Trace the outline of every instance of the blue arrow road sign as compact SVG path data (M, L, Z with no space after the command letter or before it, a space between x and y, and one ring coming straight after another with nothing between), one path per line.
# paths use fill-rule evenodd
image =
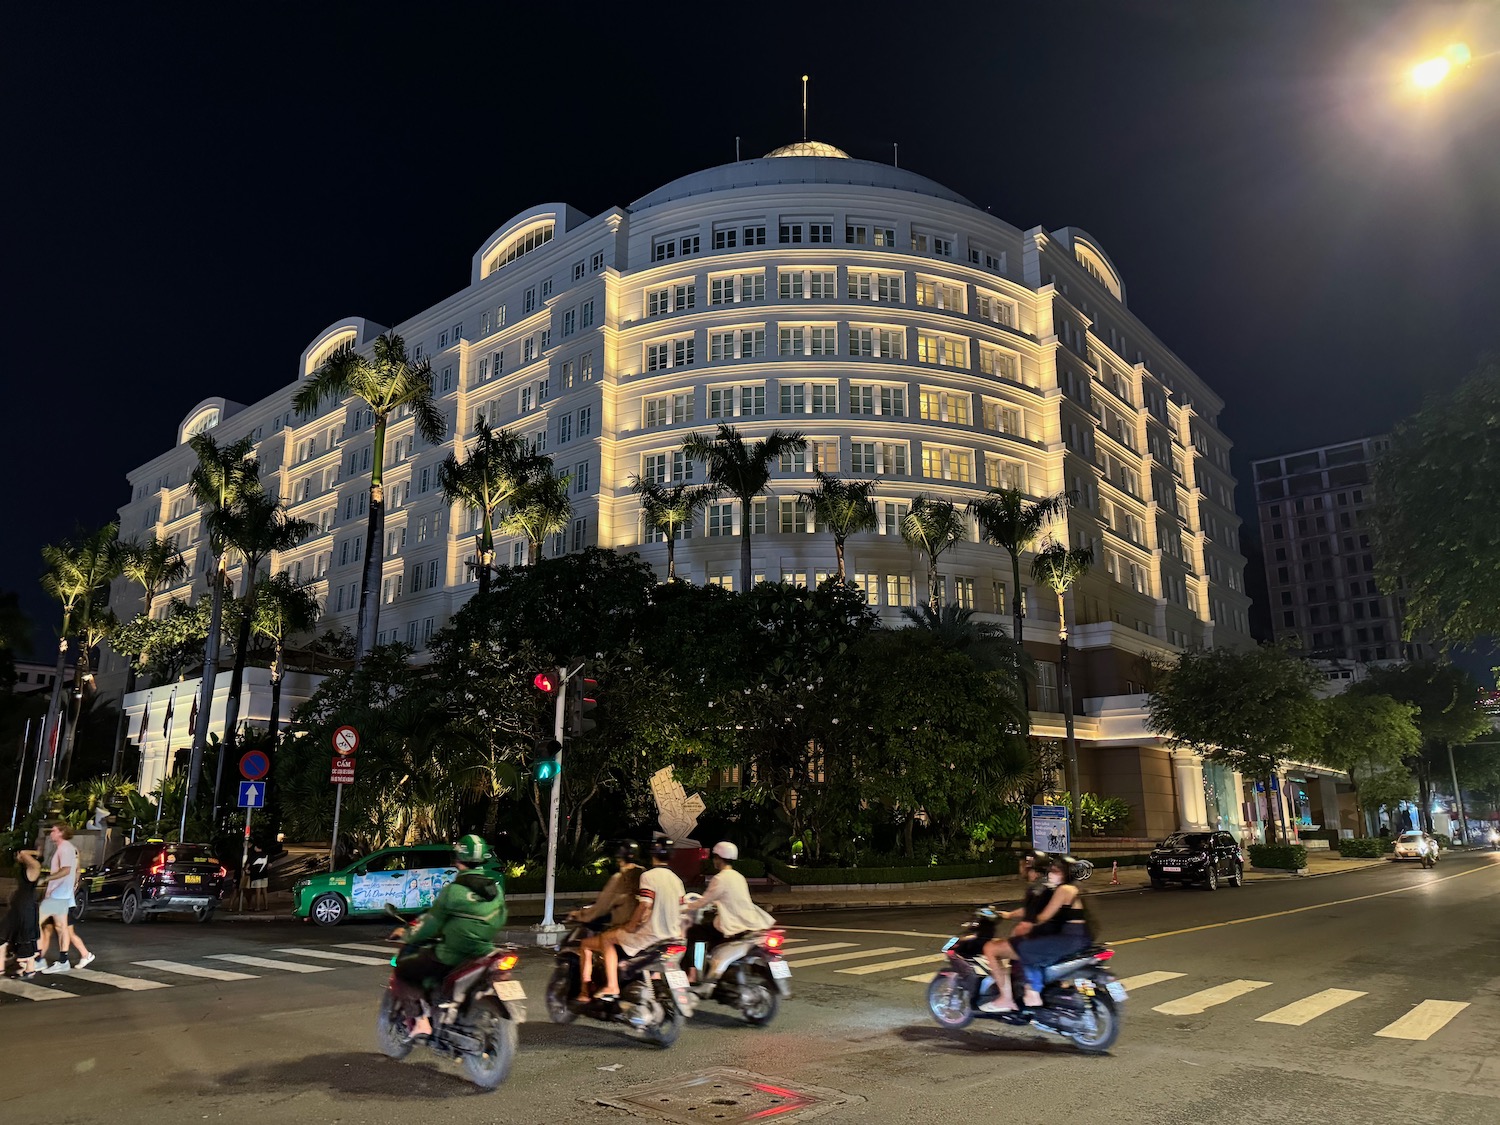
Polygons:
M263 808L266 785L257 781L242 781L239 786L239 798L238 805L242 808Z

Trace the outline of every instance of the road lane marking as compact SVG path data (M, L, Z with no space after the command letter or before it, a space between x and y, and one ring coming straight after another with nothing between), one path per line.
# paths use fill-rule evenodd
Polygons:
M282 948L275 951L279 953L318 958L356 964L389 966L390 956L380 958L340 952L329 950L298 948Z
M1259 1017L1255 1021L1293 1026L1301 1026L1330 1011L1367 995L1364 991L1331 988L1312 995Z
M383 944L359 943L339 943L336 948L367 951L387 954L387 956L393 955L399 949L399 943L392 942Z
M309 973L331 971L331 966L311 965L254 956L234 954L209 955L214 959L255 967L288 971L299 973Z
M1185 974L1175 972L1159 971L1154 971L1122 979L1118 982L1129 992L1152 985L1183 977Z
M902 930L793 926L783 927L787 931L797 931L870 935L930 938L942 940L952 936L951 932L939 933L932 933Z
M850 953L836 954L799 960L787 961L792 968L799 969L826 964L870 957L877 957L890 954L911 952L910 947L884 947L875 949L859 950Z
M187 976L224 981L256 979L256 975L204 967L168 960L144 960L133 963L139 966Z
M1442 1028L1470 1004L1463 1002L1424 1000L1409 1013L1374 1033L1378 1037L1417 1041L1425 1041Z
M73 997L77 994L57 990L36 985L27 982L0 977L0 993L6 993L35 1001L46 1001Z
M1425 890L1436 884L1478 873L1500 871L1500 865L1487 865L1435 879L1428 879L1405 887L1264 914L1239 918L1231 920L1111 941L1110 946L1120 946L1145 941L1194 933L1246 923L1289 916L1357 902L1365 901L1416 890Z
M96 970L75 968L68 976L107 985L126 991L144 991L172 987L169 984L147 979L127 977Z
M902 977L902 981L907 981L928 984L940 974L935 973L925 973Z
M1211 1007L1220 1005L1259 989L1269 986L1271 982L1240 979L1206 989L1154 1007L1153 1011L1169 1015L1183 1015L1200 1014Z
M805 954L842 949L854 949L857 943L845 942L833 942L824 944L806 945L801 949L794 951L793 956L800 956Z
M933 953L921 956L835 970L840 973L852 975L863 975L926 964L947 959L946 955L941 953Z

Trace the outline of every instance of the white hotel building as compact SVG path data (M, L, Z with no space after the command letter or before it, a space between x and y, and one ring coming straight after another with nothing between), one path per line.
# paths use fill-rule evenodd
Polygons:
M473 515L445 502L436 481L440 460L471 436L477 418L525 434L571 476L572 525L547 545L548 556L594 545L635 552L664 570L665 544L644 540L631 474L670 479L696 471L679 453L685 435L729 422L753 439L777 427L805 432L809 451L778 466L768 495L745 512L732 500L711 506L677 548L678 574L697 583L738 581L740 529L751 523L756 576L812 584L834 569L832 538L810 526L793 499L817 470L879 480L880 531L850 540L847 569L889 619L924 595L926 570L897 532L899 516L919 493L965 502L1000 484L1038 495L1076 491L1066 534L1094 546L1097 565L1072 596L1083 788L1121 795L1133 804L1138 835L1241 819L1237 781L1164 748L1141 725L1149 657L1188 644L1249 644L1228 442L1217 423L1222 401L1128 309L1122 276L1097 241L1078 229L1014 228L926 177L806 142L758 158L696 172L592 218L563 203L539 205L507 221L474 253L470 279L455 295L391 327L433 365L436 403L448 420L448 440L428 447L404 418L389 429L380 640L423 646L475 589ZM297 385L337 347L365 347L387 327L351 315L312 339L284 388L251 405L213 397L188 410L175 445L134 470L120 516L123 536L173 535L192 565L192 586L201 590L209 560L188 478L195 461L185 439L205 427L254 440L266 483L319 530L272 564L320 590L329 627L353 626L361 571L370 449L369 414L350 402L299 418L290 404ZM975 538L942 558L946 599L1008 622L1009 559ZM1029 591L1026 643L1040 662L1037 729L1058 735L1055 600ZM153 713L145 752L153 775L166 749ZM139 610L138 596L122 588L114 609L123 616ZM500 561L520 560L521 542L498 542ZM145 700L140 692L126 702L133 733Z

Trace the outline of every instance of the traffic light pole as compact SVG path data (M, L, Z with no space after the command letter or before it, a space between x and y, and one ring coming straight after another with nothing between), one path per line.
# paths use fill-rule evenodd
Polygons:
M567 687L569 676L567 669L558 667L559 681L556 693L554 730L554 739L559 748L557 752L558 770L552 781L551 791L545 884L544 915L539 931L546 933L561 930L554 918L557 848L560 812L561 764L567 702Z

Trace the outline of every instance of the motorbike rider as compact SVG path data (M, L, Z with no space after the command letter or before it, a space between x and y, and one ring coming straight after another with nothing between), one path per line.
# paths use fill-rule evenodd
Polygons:
M1052 888L1051 896L1033 922L1025 921L1018 923L1012 936L1026 938L1014 947L1023 972L1023 1004L1028 1007L1041 1007L1041 994L1046 969L1089 945L1093 940L1092 928L1082 900L1082 892L1074 877L1076 861L1070 856L1052 858L1045 877Z
M430 1012L426 995L429 980L442 978L456 965L494 951L496 935L506 922L507 910L502 891L493 878L477 869L491 857L488 847L480 836L471 834L463 836L455 845L454 856L459 875L439 893L431 908L411 926L399 928L392 934L407 945L397 959L395 976L423 990L422 1011L412 1029L414 1039L431 1035Z
M1019 924L1008 939L993 939L985 943L983 953L999 992L999 997L981 1006L981 1010L989 1012L1018 1011L1015 1001L1009 961L1016 958L1015 945L1020 939L1021 930ZM1017 909L997 912L1003 920L1021 919L1023 923L1034 923L1053 893L1051 882L1043 877L1051 862L1046 853L1027 852L1022 864L1022 872L1027 884L1022 903Z
M744 932L766 930L775 924L774 918L752 901L747 881L734 865L740 855L736 844L722 840L712 848L712 861L716 872L700 898L692 905L696 911L712 905L717 910L712 923L698 922L688 928L686 942L689 948L689 975L701 980L704 975L706 954L718 941L719 934L728 939Z
M608 923L607 928L618 928L629 922L635 911L642 869L640 865L640 847L634 840L620 841L615 853L616 870L594 904L571 911L564 920L576 923L591 923L604 917ZM593 957L595 952L602 952L601 935L596 933L584 937L580 944L580 991L577 1002L588 1003L593 973Z
M660 837L653 841L650 851L651 867L641 875L636 909L627 925L606 932L600 939L606 977L606 988L596 997L603 1002L617 1000L619 993L618 965L621 952L630 957L658 943L682 939L681 903L686 891L681 881L668 865L675 845L671 839Z

